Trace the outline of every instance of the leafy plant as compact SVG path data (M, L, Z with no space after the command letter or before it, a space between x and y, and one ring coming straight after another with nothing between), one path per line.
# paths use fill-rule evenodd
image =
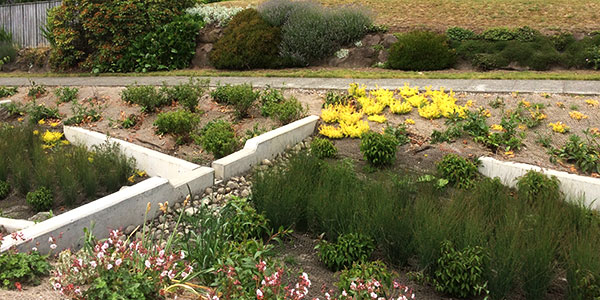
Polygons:
M252 85L248 84L243 84L241 85L227 85L223 86L219 85L217 87L211 94L211 95L218 103L232 105L235 109L235 113L236 117L241 118L248 116L248 111L253 104L258 98L261 93L257 91L253 91Z
M441 243L441 254L437 261L432 280L436 290L456 297L465 298L471 296L477 296L482 294L486 294L487 283L485 282L484 275L487 257L484 248L478 246L468 247L462 250L456 250L450 241L446 240Z
M275 89L268 86L262 91L259 97L259 101L261 105L260 109L263 116L268 117L274 115L277 108L277 105L286 100L285 99L281 90Z
M11 187L9 182L4 180L0 180L0 200L2 200L6 198L9 194L11 190Z
M437 169L441 176L449 181L449 183L459 188L465 188L467 189L472 187L477 176L477 168L475 164L455 154L446 154L441 161L436 164Z
M589 130L584 131L586 141L577 135L571 135L562 148L553 148L550 150L551 154L550 160L554 163L559 159L570 163L574 163L583 173L600 173L600 143L596 140L596 136L592 134Z
M51 190L46 187L41 187L36 190L32 192L27 193L26 198L27 203L37 212L46 211L52 208L54 204L54 199Z
M384 129L384 134L387 134L395 137L398 142L398 145L404 145L410 142L410 138L409 140L408 135L407 129L405 124L399 124L398 126L394 127L390 125L386 126Z
M35 82L31 81L30 84L31 84L29 89L28 92L28 96L34 98L38 98L43 95L47 92L45 85L41 84L36 84Z
M312 140L310 149L312 154L321 159L326 158L330 158L335 157L337 153L337 149L333 143L330 140L316 137Z
M121 93L122 100L128 103L136 104L141 107L142 112L153 112L157 109L164 105L168 104L168 100L163 94L158 92L156 88L152 86L139 85L130 85L125 88Z
M343 105L347 105L351 98L349 95L345 94L338 93L333 91L329 91L326 93L325 100L323 107L325 107L331 105L335 105L339 104Z
M163 86L160 92L164 94L165 99L167 103L177 101L183 106L191 112L195 112L198 105L199 99L204 93L208 87L209 80L199 80L199 79L194 82L194 78L190 78L188 83L180 84L176 86L171 87Z
M340 292L346 291L352 296L357 296L351 286L352 282L356 282L366 278L377 280L382 286L389 286L392 282L392 275L383 261L377 260L378 261L366 262L368 261L360 262L354 262L351 267L341 271L339 275L339 280L336 284Z
M352 266L353 263L366 261L371 255L375 247L373 240L369 237L360 234L351 233L338 236L336 243L330 243L326 241L321 241L318 246L320 259L331 271L337 271Z
M392 45L389 51L389 58L387 63L387 67L394 69L417 71L422 71L444 69L452 66L455 62L455 55L454 50L450 49L446 36L426 31L415 31L408 33L399 35L397 42Z
M396 151L397 151L398 142L395 136L387 134L381 134L373 132L369 132L362 135L360 146L360 150L363 154L366 160L371 164L375 166L382 166L390 164L395 160Z
M273 117L277 119L281 124L287 124L299 119L305 114L306 110L302 105L294 96L291 97L274 106Z
M20 288L21 284L31 284L36 285L40 284L41 278L48 275L51 267L47 260L47 256L42 256L39 252L35 251L28 253L13 253L13 251L6 251L0 255L0 268L2 271L0 274L0 287L7 289L13 289Z
M9 97L14 95L17 93L18 89L17 87L14 87L0 86L0 98Z
M229 7L213 5L197 5L194 7L186 9L186 14L200 17L204 23L208 26L210 25L218 27L225 27L234 16L245 8L239 7Z
M494 28L491 28L486 30L480 35L482 39L490 41L506 41L515 39L516 36L514 31L508 28L504 27L498 27Z
M200 120L199 116L194 113L181 109L179 110L162 113L159 113L153 125L157 127L156 131L160 134L164 134L168 133L173 134L179 137L186 137L195 129L198 124Z
M80 104L78 100L73 98L71 108L72 116L65 120L63 124L67 125L96 122L102 118L101 112L103 108L101 104L97 104L96 101L97 99L92 97L84 100L85 104Z
M517 183L517 188L519 193L519 197L531 204L538 204L542 201L559 201L561 194L559 188L560 181L554 176L548 177L542 173L530 169L526 174L518 178Z
M446 30L446 35L450 41L456 41L460 42L461 41L474 39L476 38L476 34L471 30L459 27L451 27Z
M37 123L41 120L50 119L59 119L60 117L59 113L57 108L50 108L42 104L38 104L34 101L25 106L25 112L28 114L30 123Z
M76 100L77 95L79 91L79 89L78 88L60 87L62 88L58 88L55 90L55 94L57 98L57 104L64 103L68 103L73 101Z
M211 121L204 126L200 132L198 137L195 138L196 142L200 144L207 151L213 154L216 158L220 158L234 152L238 145L234 129L230 123L221 119Z

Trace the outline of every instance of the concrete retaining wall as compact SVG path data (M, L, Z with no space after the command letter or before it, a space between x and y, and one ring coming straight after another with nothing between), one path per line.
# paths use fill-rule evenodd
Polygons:
M489 157L484 157L479 159L481 163L479 167L479 172L488 177L492 178L497 177L506 185L512 187L516 186L517 179L525 174L528 170L533 170L541 172L549 176L556 176L560 182L560 189L569 200L583 200L586 206L596 209L600 209L600 193L600 179L586 176L582 176L554 170L539 168L541 167L521 163L517 163L497 160Z
M0 105L7 104L11 103L11 100L0 100Z
M212 167L215 171L215 177L219 180L225 180L250 170L251 167L259 163L263 160L272 158L277 154L284 151L287 146L294 145L300 142L314 132L319 117L312 115L263 134L248 140L243 149L213 162Z

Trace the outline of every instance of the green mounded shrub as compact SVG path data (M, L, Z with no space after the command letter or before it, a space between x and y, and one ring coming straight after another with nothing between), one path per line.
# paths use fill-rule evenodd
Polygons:
M194 113L185 110L181 110L172 111L158 114L157 118L153 124L157 129L158 134L164 134L168 133L183 137L187 136L195 129L198 124L200 120L199 116Z
M121 93L122 100L128 103L140 105L142 112L153 112L164 105L168 104L168 99L153 86L141 85L131 85L126 87Z
M4 180L0 180L0 200L2 200L6 198L9 194L11 190L11 188L10 183Z
M41 278L49 275L51 267L47 260L47 256L42 256L39 252L35 251L28 253L15 253L10 250L0 254L0 268L3 272L0 272L0 287L7 289L16 289L16 283L23 284L39 285L41 282Z
M462 41L475 39L478 36L471 30L459 27L451 27L446 30L446 35L450 41Z
M209 81L207 80L198 80L194 82L193 78L190 78L189 82L170 87L165 86L161 88L161 93L164 94L167 103L176 101L180 103L183 107L192 112L195 112L199 102L199 99L204 93L207 90Z
M332 158L336 156L338 151L334 144L330 140L322 138L317 137L312 140L310 150L312 154L321 159L326 158Z
M565 51L568 46L572 44L576 41L574 37L571 33L558 33L560 34L553 35L549 37L555 49L559 51Z
M490 28L481 33L480 37L485 40L492 41L507 41L515 39L516 37L515 31L511 29L504 27L498 27L494 28Z
M273 111L272 116L279 121L283 125L290 123L301 118L305 114L306 110L302 105L294 96L284 100L284 101L277 104L273 107Z
M358 296L355 291L351 287L351 283L360 280L376 280L381 283L382 286L390 286L392 281L392 276L386 265L382 261L378 260L377 261L367 262L354 262L351 267L340 272L338 281L336 284L340 292L346 291L351 296ZM357 298L361 300L366 298Z
M255 9L245 9L233 17L225 31L223 37L216 42L213 49L210 53L210 62L218 69L236 69L234 70L261 68L273 68L280 67L282 63L279 57L279 51L277 46L281 41L281 34L279 28L269 25L260 15Z
M559 186L560 182L555 176L548 177L542 173L532 170L530 170L524 175L518 178L517 186L519 197L531 204L539 203L541 201L558 201L561 197Z
M69 103L73 101L74 100L76 100L79 89L75 87L74 88L64 87L60 87L62 88L57 88L55 91L55 95L57 98L57 102L58 104L63 103Z
M437 169L441 176L449 181L449 183L459 188L470 188L472 187L477 176L477 166L473 163L455 154L448 154L443 157L443 159L436 164Z
M18 89L17 87L14 87L0 86L0 98L13 96L14 95L17 93Z
M260 95L260 91L255 92L250 84L232 85L228 84L224 86L218 85L216 89L210 94L217 103L231 105L234 107L236 117L242 118L248 115L248 111Z
M3 64L8 63L14 61L17 56L17 50L13 44L9 42L4 42L0 41L0 68Z
M207 151L213 154L217 158L221 158L234 152L238 146L238 141L236 137L235 132L230 122L219 119L208 123L203 127L195 141L202 146Z
M474 55L471 62L472 66L480 70L486 71L491 70L504 68L509 65L510 61L501 55L499 54L483 53L479 53Z
M441 255L438 259L432 278L435 289L439 292L451 295L451 296L463 298L485 294L486 286L484 275L487 258L484 248L478 246L468 247L462 250L456 250L450 241L446 240L441 245Z
M593 57L594 52L593 49L598 46L600 46L600 35L585 37L584 39L576 41L566 46L565 51L566 60L569 67L582 68L588 68L593 67L593 61L589 59Z
M455 55L455 51L449 47L446 36L426 31L415 31L408 33L399 35L397 42L392 45L389 51L389 58L387 62L387 67L394 69L418 71L436 70L448 68L453 66L456 60Z
M259 97L259 101L261 105L260 109L261 111L261 115L267 117L274 115L277 105L285 100L284 96L282 91L274 88L267 87L264 91L262 91Z
M326 241L321 241L318 246L320 259L330 270L335 271L350 267L354 263L367 261L375 248L374 242L371 238L360 234L351 233L339 235L335 243L331 243Z
M540 32L532 28L527 26L523 26L518 28L514 30L514 38L519 41L524 42L532 42L541 35Z
M367 132L361 137L360 150L363 154L365 158L371 165L380 167L381 166L392 164L394 162L397 150L398 142L394 136L387 134L382 134L374 132Z
M27 193L26 198L27 203L36 211L39 212L43 211L47 211L53 207L54 203L54 199L51 190L46 187L41 187L36 190L32 192Z

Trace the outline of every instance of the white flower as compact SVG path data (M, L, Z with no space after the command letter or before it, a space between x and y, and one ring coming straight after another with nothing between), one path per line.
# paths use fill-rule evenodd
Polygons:
M160 277L164 277L168 274L167 271L163 271L160 275Z
M149 260L147 260L145 261L145 265L147 268L151 268L151 264Z
M57 245L55 244L51 244L50 247L52 250L56 249L57 247Z
M57 282L56 284L55 282L53 286L55 290L57 290L61 289L61 284Z
M377 299L377 294L373 292L371 292L370 295L372 299Z
M104 253L103 252L99 252L97 255L98 258L101 259L104 257Z
M109 246L107 242L106 242L102 245L101 249L104 251L109 248Z
M259 298L263 297L263 292L259 289L257 289L256 292L257 298Z
M181 277L184 278L188 276L188 272L187 274L184 270L181 274Z
M116 260L115 263L116 266L120 266L121 262L122 264L122 259L120 258Z
M92 268L96 268L97 264L95 261L91 261L90 264L90 265Z
M181 251L180 254L180 259L184 259L185 258L185 254L184 251Z
M35 247L31 247L33 248L30 250L34 251L38 251L39 250Z
M107 270L109 270L113 268L113 265L109 263L107 266Z
M53 243L53 239L54 238L50 237L49 236L48 243Z

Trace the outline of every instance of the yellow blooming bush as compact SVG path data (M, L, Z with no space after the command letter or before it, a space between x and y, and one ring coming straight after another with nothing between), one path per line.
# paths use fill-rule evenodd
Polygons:
M381 115L373 115L368 117L368 120L371 121L379 123L383 123L387 121L387 118L385 116Z
M339 139L344 137L344 133L343 132L340 128L330 125L321 125L319 129L320 134L329 138L335 139Z
M348 94L354 98L366 97L366 86L364 85L360 85L357 83L351 83L349 88L348 90Z
M576 111L571 111L570 113L569 111L569 116L573 119L578 120L587 119L588 117L588 116L580 112Z
M412 88L406 83L405 83L403 87L398 89L398 93L404 98L406 99L416 95L419 93L419 87L416 86Z
M422 95L417 94L410 97L405 98L408 103L414 107L419 107L428 103L427 99L426 97Z
M549 123L549 127L552 127L552 129L554 132L561 133L565 133L569 131L570 129L570 127L560 121L558 121L554 123Z
M412 119L406 119L404 122L404 124L409 125L414 125L415 123L416 122Z
M502 131L503 129L502 125L496 124L494 124L490 126L490 129L496 131Z
M344 122L340 123L340 128L344 135L353 138L359 138L363 135L361 134L368 132L370 129L368 122L364 121L359 121L357 122L352 124Z
M365 114L370 115L379 114L385 109L386 105L382 103L376 101L375 99L367 97L361 97L357 99L357 101L362 106L362 110Z
M530 110L530 112L532 119L536 121L540 121L546 119L547 117L547 115L543 113L543 112L538 109L540 108L536 108L536 110Z
M51 148L57 145L58 141L62 138L63 134L64 133L58 132L52 132L47 130L42 134L41 138L44 143L43 148L48 149L46 148Z
M396 101L390 105L390 111L395 114L406 114L411 112L413 108L413 106L411 104L407 102Z
M424 106L423 106L418 109L418 112L421 117L428 119L436 119L441 117L442 116L442 112L438 107L437 105L433 104L429 104Z
M592 99L591 99L584 100L586 101L584 102L590 106L596 107L599 106L600 102L597 100Z

